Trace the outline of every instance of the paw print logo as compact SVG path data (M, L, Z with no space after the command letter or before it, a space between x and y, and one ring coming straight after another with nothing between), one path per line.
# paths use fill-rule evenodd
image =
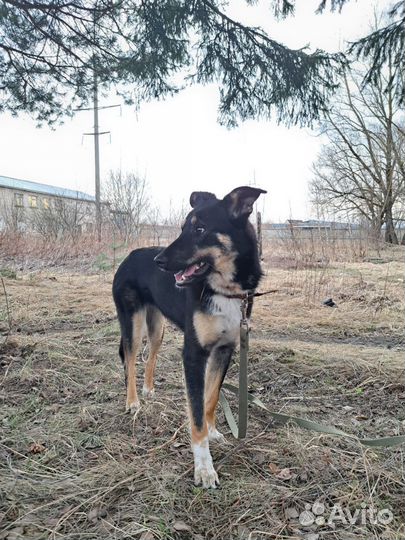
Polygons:
M303 526L310 526L314 524L321 526L325 524L325 519L323 515L325 511L325 507L324 504L318 501L315 501L311 507L310 503L305 505L305 510L300 514L299 519L299 523Z

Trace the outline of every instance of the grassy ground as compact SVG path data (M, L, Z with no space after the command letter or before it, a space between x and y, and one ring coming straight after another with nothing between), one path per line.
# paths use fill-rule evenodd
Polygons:
M228 445L212 448L221 483L219 490L205 491L192 485L192 463L184 402L181 362L182 335L169 325L158 362L155 401L144 402L135 419L124 413L123 373L117 356L118 330L110 293L112 274L81 275L53 270L3 274L9 307L7 311L4 290L0 290L0 328L5 337L1 339L0 360L1 435L0 440L0 538L57 539L260 539L403 539L405 531L403 448L367 449L353 439L343 439L272 423L263 411L251 407L248 438L242 442L233 440L220 412L220 429L227 436ZM358 436L374 437L405 433L404 339L403 250L386 251L373 262L337 263L298 269L265 255L266 276L261 289L276 288L278 292L256 300L250 354L250 389L271 408L334 425ZM321 302L331 296L338 307L325 307ZM232 366L228 379L236 381L237 365Z

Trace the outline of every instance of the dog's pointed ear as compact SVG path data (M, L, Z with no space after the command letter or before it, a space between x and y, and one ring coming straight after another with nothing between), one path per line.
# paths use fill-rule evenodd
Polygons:
M195 208L200 205L207 201L212 200L216 200L216 196L212 193L208 192L198 191L199 192L195 192L191 193L190 198L190 204L192 208Z
M253 210L253 205L260 195L267 193L267 191L257 188L249 186L243 186L234 189L234 190L224 197L223 201L231 219L236 220L247 220Z

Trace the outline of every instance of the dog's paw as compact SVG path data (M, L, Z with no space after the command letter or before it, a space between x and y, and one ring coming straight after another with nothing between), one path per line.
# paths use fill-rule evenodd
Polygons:
M142 391L142 396L148 399L154 398L153 397L155 393L155 389L152 387L153 388L149 388L144 385Z
M211 442L215 442L219 444L226 444L227 442L224 436L215 428L210 426L209 429L209 441Z
M202 487L207 489L210 488L215 489L219 485L219 481L218 476L213 466L212 462L208 462L203 465L196 465L194 473L194 482L196 486L202 484Z
M139 400L136 400L130 403L128 401L126 404L126 412L128 413L135 414L140 408L140 404Z

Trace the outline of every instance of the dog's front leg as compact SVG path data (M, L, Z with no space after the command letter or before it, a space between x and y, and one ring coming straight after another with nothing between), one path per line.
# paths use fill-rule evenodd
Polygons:
M224 443L225 439L221 433L216 429L215 420L215 412L219 398L219 394L221 387L229 366L234 348L234 345L231 343L227 345L220 346L213 350L210 355L208 361L205 378L205 415L207 422L210 441L215 441L220 443Z
M209 353L204 349L194 343L185 344L183 356L189 414L191 427L191 434L192 448L194 456L194 478L196 486L202 483L204 488L215 488L219 483L218 476L214 468L212 457L210 453L209 446L208 426L205 416L204 396L205 376L206 369Z

